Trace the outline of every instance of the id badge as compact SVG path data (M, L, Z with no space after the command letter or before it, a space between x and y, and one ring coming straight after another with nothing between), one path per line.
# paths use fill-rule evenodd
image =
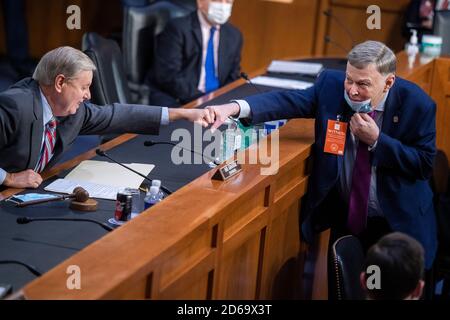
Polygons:
M324 148L324 152L342 156L344 154L346 138L346 135L348 123L340 121L332 120L328 120L327 130Z

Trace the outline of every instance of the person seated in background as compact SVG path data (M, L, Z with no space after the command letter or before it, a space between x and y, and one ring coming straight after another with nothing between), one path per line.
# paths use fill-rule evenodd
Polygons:
M424 275L424 250L421 244L411 237L400 232L395 232L384 236L375 244L370 248L366 256L364 270L360 275L361 284L367 293L368 299L375 300L418 300L422 295L423 288L425 283L423 279ZM370 266L377 266L380 271L379 288L368 288L367 284L371 282L370 277L376 273L366 273Z
M147 76L146 82L151 87L150 102L154 104L168 106L178 106L193 100L204 94L215 90L239 78L240 72L241 51L243 40L239 30L227 22L232 12L233 0L197 0L198 10L187 16L172 20L158 37L153 65Z
M115 104L104 106L94 105L87 101L91 98L89 88L92 82L93 72L96 68L91 59L81 51L70 47L60 47L45 54L38 64L32 78L25 78L0 94L0 185L18 188L37 188L42 182L41 172L56 162L60 155L72 145L79 134L90 135L121 133L158 134L160 126L178 119L184 119L207 126L207 122L202 119L208 119L208 110L194 109L172 109L141 105Z

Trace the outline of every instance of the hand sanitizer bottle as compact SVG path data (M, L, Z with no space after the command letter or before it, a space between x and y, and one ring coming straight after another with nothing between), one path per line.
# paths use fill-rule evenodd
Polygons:
M410 40L409 44L407 46L407 51L409 68L412 68L414 64L416 57L419 51L418 43L417 30L413 29L411 29L412 34Z

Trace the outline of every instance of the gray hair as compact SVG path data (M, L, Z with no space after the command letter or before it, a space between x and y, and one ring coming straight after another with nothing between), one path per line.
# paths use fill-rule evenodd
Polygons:
M362 69L366 67L370 64L374 64L378 72L383 75L386 75L390 73L395 73L396 69L396 57L392 50L382 43L377 41L370 41L370 40L359 44L354 47L350 52L347 57L350 64L358 69Z
M43 85L52 85L57 75L61 74L70 79L75 77L81 71L96 71L96 66L88 56L79 50L68 46L62 46L64 47L59 47L48 52L42 57L37 66L32 77L38 82Z

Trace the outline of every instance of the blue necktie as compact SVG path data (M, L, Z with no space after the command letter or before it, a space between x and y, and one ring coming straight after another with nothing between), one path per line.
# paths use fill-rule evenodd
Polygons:
M219 79L215 73L214 50L214 35L216 30L215 26L210 29L210 37L208 43L206 58L205 63L205 92L208 93L215 90L219 88Z

